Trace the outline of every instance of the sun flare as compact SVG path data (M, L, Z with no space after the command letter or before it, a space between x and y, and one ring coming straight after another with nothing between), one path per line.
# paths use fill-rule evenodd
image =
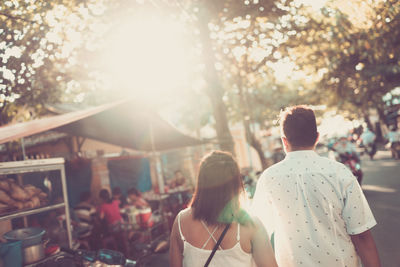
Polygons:
M106 52L102 57L102 63L113 84L127 91L129 95L136 98L147 99L151 96L152 98L166 94L183 87L187 80L189 64L187 58L187 50L183 36L184 29L182 24L174 21L157 17L142 17L125 21L117 30L112 33L108 42Z

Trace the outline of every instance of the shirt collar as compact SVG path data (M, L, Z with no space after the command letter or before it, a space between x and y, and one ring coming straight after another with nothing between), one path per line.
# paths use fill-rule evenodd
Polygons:
M297 151L288 152L285 158L286 159L293 159L308 158L315 157L319 155L313 150L299 150Z

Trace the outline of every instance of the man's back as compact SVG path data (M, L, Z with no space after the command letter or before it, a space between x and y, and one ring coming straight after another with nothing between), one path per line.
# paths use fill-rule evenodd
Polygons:
M266 170L260 178L254 198L254 207L257 214L264 223L269 233L275 232L275 247L278 266L358 266L358 258L349 234L359 234L373 227L376 223L356 179L344 165L319 156L314 151L308 150L289 152L285 160Z

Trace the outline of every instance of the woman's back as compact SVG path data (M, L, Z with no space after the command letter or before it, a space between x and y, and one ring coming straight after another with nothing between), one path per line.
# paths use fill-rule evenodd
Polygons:
M191 209L187 209L180 212L178 216L178 225L180 238L182 239L183 245L183 266L191 266L189 267L203 266L207 260L219 237L225 227L220 225L219 227L215 226L207 226L203 221L195 220L194 221ZM231 267L236 266L254 266L251 251L251 235L255 232L250 226L241 226L237 223L233 223L228 230L209 266L227 266Z
M203 158L200 166L194 195L190 204L190 208L180 212L176 218L172 229L170 241L170 262L173 267L199 267L204 266L214 247L225 228L226 224L232 222L224 237L209 266L246 267L253 266L254 261L258 266L277 267L273 252L266 232L259 221L249 217L247 213L241 208L241 197L244 193L239 167L231 154L221 151L214 151Z
M110 203L105 203L101 204L100 209L99 207L99 212L104 214L104 218L105 218L108 225L111 225L117 222L121 222L123 220L122 219L119 208L119 204L120 202L116 200L114 200Z

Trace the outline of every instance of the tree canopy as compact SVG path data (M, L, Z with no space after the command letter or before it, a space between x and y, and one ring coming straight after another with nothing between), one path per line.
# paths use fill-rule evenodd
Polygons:
M99 1L62 0L52 1L1 1L0 6L0 78L1 82L0 89L0 108L1 120L0 124L4 124L10 121L15 113L15 107L27 107L40 112L45 104L69 100L79 97L80 92L73 80L80 76L84 76L85 74L76 60L76 56L79 48L85 45L85 36L89 36L91 20L101 12Z
M294 61L299 68L315 78L318 83L315 89L317 93L327 105L335 106L340 108L357 110L365 113L370 108L382 108L383 104L382 97L400 83L400 50L399 32L400 4L396 1L330 1L318 12L314 12L309 9L298 9L287 18L285 33L289 38L280 48L281 53Z
M114 98L128 97L136 86L142 95L150 98L156 94L159 100L152 103L155 107L174 102L177 96L182 103L195 103L201 93L208 97L212 113L202 99L196 102L202 103L202 109L190 104L183 108L186 117L181 120L191 127L199 127L205 123L213 123L222 149L233 150L232 137L229 130L229 123L243 123L249 144L258 149L260 145L251 126L255 122L264 127L269 127L281 108L288 105L306 103L318 105L322 104L343 110L350 110L354 116L376 107L382 111L384 104L382 97L400 84L399 18L400 4L393 0L381 1L327 1L324 7L318 10L302 5L301 1L259 0L229 1L161 0L146 1L116 0L101 0L13 1L7 0L0 3L0 103L1 125L9 122L21 106L39 112L46 103L63 102L104 102ZM163 25L157 24L151 28L146 25L148 17L168 17L180 25L187 45L181 52L189 61L190 71L184 74L172 69L177 57L165 57L167 50L162 50L160 46L173 48L174 44L169 42L174 36L159 32ZM177 83L174 88L152 91L150 85L165 86L172 71L179 72L169 80L191 73L190 82ZM123 53L111 45L119 30ZM126 78L125 83L107 80L110 76ZM123 26L124 22L137 19L137 27ZM288 73L289 77L279 80L278 75ZM121 60L121 66L112 70L117 60ZM141 69L149 71L151 75L142 75ZM158 40L153 35L161 35ZM153 49L146 52L147 46ZM211 112L214 119L209 119Z

